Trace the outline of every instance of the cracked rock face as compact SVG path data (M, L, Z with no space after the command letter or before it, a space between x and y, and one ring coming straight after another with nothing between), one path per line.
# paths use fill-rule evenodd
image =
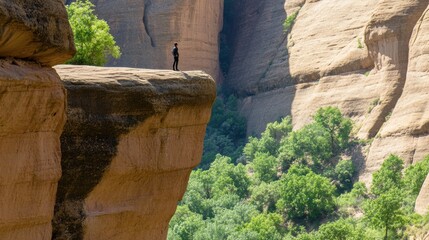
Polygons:
M65 65L56 67L68 92L67 121L61 139L63 174L59 182L53 225L54 239L166 239L169 220L174 213L177 203L185 192L190 172L201 160L203 140L207 123L210 117L211 107L216 94L215 83L210 76L200 71L184 72L122 68L103 68Z
M2 30L0 32L0 57L11 57L23 59L29 59L47 66L51 66L62 63L74 56L75 50L72 32L68 22L67 15L63 2L60 0L15 0L13 1L0 1L0 25Z

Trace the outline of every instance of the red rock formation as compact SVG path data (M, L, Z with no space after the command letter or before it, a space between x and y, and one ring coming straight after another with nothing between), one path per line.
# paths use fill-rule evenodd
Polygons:
M50 239L52 231L51 223L57 183L61 175L60 156L60 143L59 139L65 120L65 91L55 70L48 67L63 62L72 56L75 51L70 27L68 23L64 5L59 0L38 0L34 1L19 0L0 2L0 107L0 240L19 240Z
M207 122L210 118L211 106L215 97L215 84L210 76L201 72L181 72L119 68L107 68L64 66L59 66L55 68L59 73L68 92L68 119L61 139L63 175L59 183L54 223L54 238L63 239L166 239L169 220L174 213L177 203L185 192L190 171L201 161L203 139Z

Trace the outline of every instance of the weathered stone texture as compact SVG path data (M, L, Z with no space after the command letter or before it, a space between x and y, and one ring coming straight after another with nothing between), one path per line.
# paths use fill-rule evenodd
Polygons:
M186 188L190 172L201 161L203 139L206 125L210 117L211 107L215 97L215 83L210 76L200 71L188 72L180 72L123 68L108 68L65 66L56 66L68 92L68 119L61 140L63 157L62 161L63 175L59 184L54 223L54 237L70 239L165 239L169 221Z
M418 197L416 201L415 207L415 211L420 214L423 215L427 214L429 211L429 174L428 176L423 184Z
M60 156L61 158L59 138L65 121L65 91L56 72L51 68L42 68L37 64L11 59L1 59L0 64L0 177L0 240L19 240L50 239L52 230L51 223L57 183L61 175Z
M66 11L62 0L15 0L13 1L0 1L0 24L1 28L0 35L0 57L10 57L30 59L47 66L51 66L63 63L74 55L75 50L72 31L69 24Z
M232 61L229 70L227 79L225 84L236 91L241 96L253 95L262 92L286 86L292 85L291 79L288 75L289 67L288 54L286 46L287 42L287 34L283 32L283 28L282 24L286 17L286 14L283 8L284 4L284 0L261 1L259 0L250 0L248 1L236 1L235 8L237 10L234 19L233 28L235 33L233 34Z

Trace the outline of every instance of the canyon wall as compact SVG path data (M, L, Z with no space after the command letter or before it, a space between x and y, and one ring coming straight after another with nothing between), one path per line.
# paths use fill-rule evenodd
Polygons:
M206 125L210 117L211 108L216 92L215 82L210 76L202 72L180 72L123 68L110 68L67 66L56 66L68 93L67 121L61 139L63 174L59 182L53 223L54 239L166 239L169 221L174 213L178 202L185 192L190 172L201 161L202 147Z
M65 122L65 91L56 72L50 66L63 62L72 56L75 50L72 36L65 9L61 1L49 0L41 1L0 1L0 107L0 240L21 240L50 239L52 231L51 223L57 183L61 175L61 168L60 164L61 156L59 138Z
M241 113L248 119L248 135L259 134L267 123L288 115L292 115L294 127L298 128L311 121L311 114L323 106L336 106L355 121L355 131L360 139L370 139L372 143L368 152L363 153L365 158L360 175L361 180L369 182L372 173L380 167L383 160L390 153L397 154L402 157L407 165L422 159L429 151L427 95L429 91L425 83L429 76L426 61L429 53L426 46L429 21L427 15L428 0L373 1L333 0L314 1L292 0L283 2L286 16L273 18L277 16L279 1L264 2L250 1L247 8L258 10L245 16L237 15L237 20L244 32L235 36L235 43L239 48L245 41L252 54L250 58L261 61L253 67L238 64L242 59L239 53L235 53L232 66L226 80L228 86L238 93L241 99ZM285 18L297 13L291 29L286 34L279 26L279 19ZM287 67L281 66L279 76L258 73L260 68L272 69L281 65L273 64L282 60ZM278 43L283 41L287 34L287 52L280 49ZM271 33L258 32L259 26L271 26ZM276 56L271 58L270 52L275 52ZM267 41L260 41L265 37Z
M110 1L106 0L91 0L96 6L96 11L99 17L106 20L111 28L111 32L122 52L122 58L115 60L111 60L108 65L115 66L163 69L172 69L173 60L171 51L174 42L178 42L180 55L179 70L203 70L211 75L216 81L220 81L219 54L219 36L223 23L223 0L145 0L141 1L133 0ZM70 4L70 0L64 1Z

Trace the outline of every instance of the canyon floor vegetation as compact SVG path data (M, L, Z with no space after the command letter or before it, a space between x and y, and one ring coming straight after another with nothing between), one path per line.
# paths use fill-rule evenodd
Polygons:
M405 169L403 160L393 154L387 157L379 170L373 174L373 181L369 188L357 180L357 163L350 152L363 143L352 138L352 121L342 115L338 108L330 107L321 108L314 114L312 122L298 130L293 130L290 116L269 124L260 137L250 137L244 145L245 128L244 119L240 118L235 108L236 100L233 96L224 100L218 99L213 110L213 117L208 129L206 144L202 165L192 172L187 191L170 223L168 239L172 240L199 239L232 239L236 240L289 239L305 240L340 239L405 239L410 231L410 226L428 224L429 216L421 216L414 213L414 206L418 193L429 170L429 156L420 162Z

